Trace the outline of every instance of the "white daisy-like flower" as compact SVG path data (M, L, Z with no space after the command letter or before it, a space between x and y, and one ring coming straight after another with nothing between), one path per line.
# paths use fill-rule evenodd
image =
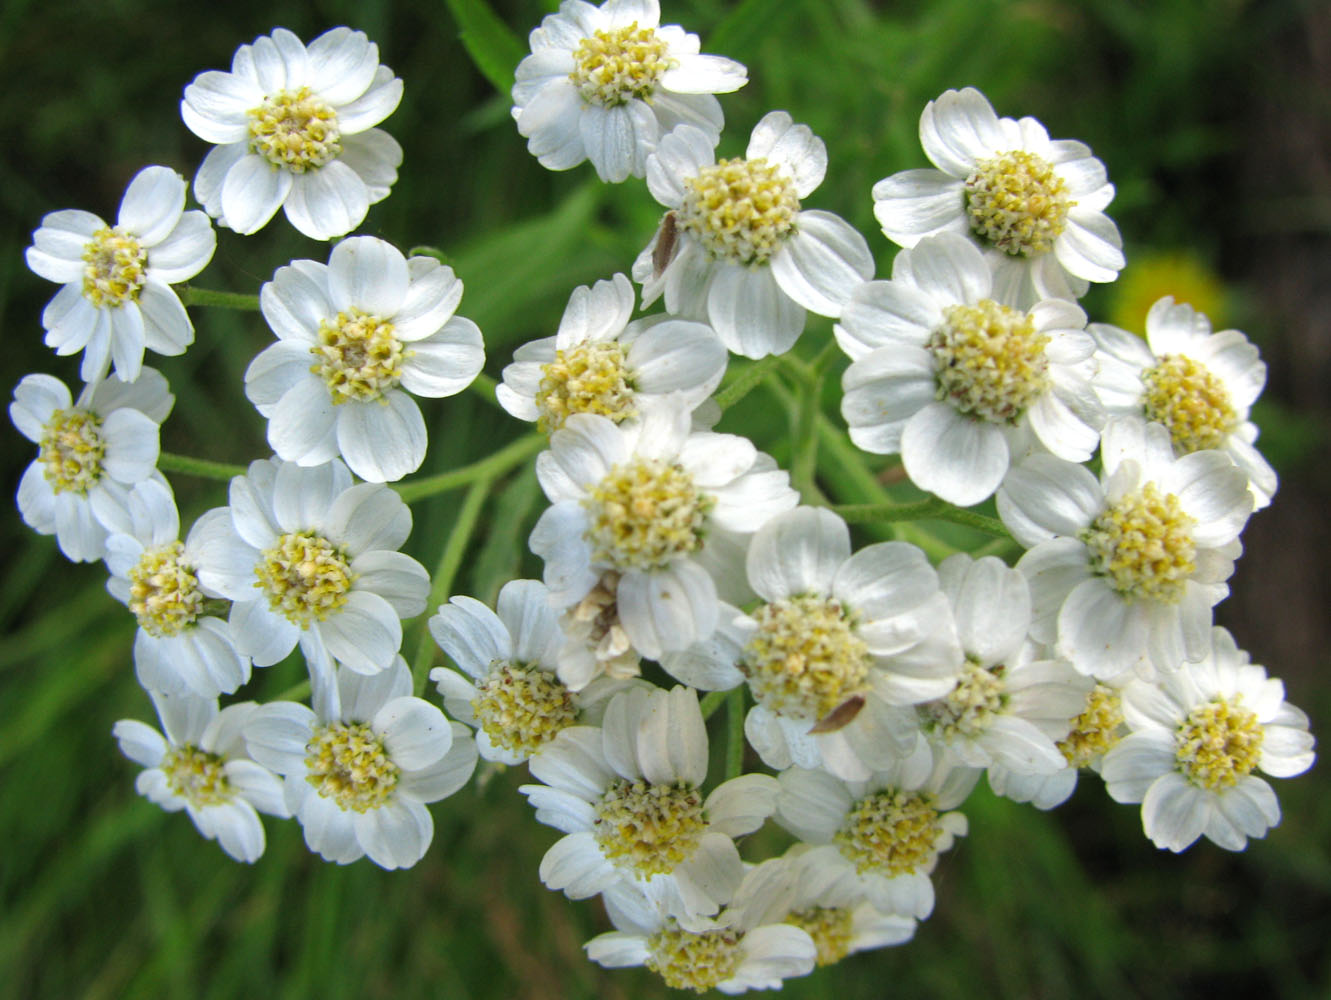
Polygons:
M1119 230L1104 212L1115 193L1104 166L1082 141L1050 139L1044 126L1034 118L999 118L984 95L974 88L947 91L926 106L920 119L920 138L925 154L937 169L909 169L881 180L873 187L874 212L887 238L910 249L923 238L945 232L962 234L984 249L994 276L995 298L1008 305L1025 309L1046 298L1079 298L1092 282L1113 282L1125 264Z
M606 910L617 931L601 934L585 945L589 958L606 968L644 966L656 973L673 989L689 989L700 994L712 988L731 995L759 989L780 989L784 980L808 974L814 967L818 953L817 945L806 930L786 920L795 894L796 877L788 860L776 857L748 869L734 890L727 907L713 920L694 921L688 928L672 918L662 916L651 900L633 886L623 883L605 892Z
M111 366L126 383L138 378L145 349L172 356L182 354L194 338L194 329L184 306L170 286L195 276L211 261L217 236L203 211L184 211L187 183L172 168L151 165L138 172L125 191L114 227L88 211L70 209L47 214L25 254L27 265L40 277L64 285L44 310L45 343L63 357L83 350L80 375L87 384L103 378Z
M565 170L589 159L601 179L613 183L644 175L646 159L662 136L684 122L718 137L724 120L716 94L734 92L748 81L744 66L724 57L700 54L699 38L675 25L661 25L658 0L608 0L598 8L581 0L563 0L557 14L548 15L529 37L531 53L517 65L512 114L530 150L547 169Z
M1024 575L992 556L976 560L962 552L944 559L937 573L952 609L965 660L957 685L944 696L918 708L925 736L964 765L1027 774L1050 774L1065 769L1066 759L1055 743L1068 735L1074 717L1082 710L1091 682L1066 661L1049 657L1027 636L1031 619L1030 592Z
M128 495L132 486L152 478L166 485L156 468L159 452L159 429L175 402L164 377L154 369L144 368L132 383L113 375L101 382L85 386L75 404L67 387L52 375L26 375L16 387L9 414L18 431L41 448L37 459L27 467L17 490L17 504L24 522L41 534L54 534L62 552L73 561L95 561L103 558L109 531L129 531Z
M503 373L503 383L496 387L497 400L513 417L534 422L546 434L558 430L572 413L595 413L620 423L638 416L640 402L652 405L653 398L670 394L691 410L703 402L719 384L726 368L727 352L707 325L661 315L629 323L636 302L632 285L626 276L618 273L610 280L574 289L556 335L522 345Z
M1110 796L1122 803L1141 803L1144 832L1158 847L1180 853L1202 835L1226 850L1243 850L1249 837L1261 837L1281 819L1275 791L1255 771L1274 777L1291 777L1309 769L1315 758L1306 715L1284 700L1284 685L1250 660L1225 629L1216 627L1211 634L1211 649L1205 658L1161 677L1154 684L1134 679L1123 690L1123 707L1131 733L1105 755L1102 772Z
M169 812L185 810L203 837L217 840L225 852L237 860L251 864L263 854L266 838L257 811L283 818L290 817L280 779L249 757L241 731L257 707L253 702L232 704L219 711L216 698L201 698L191 694L170 695L149 691L165 734L137 720L119 720L112 729L124 756L146 768L136 779L136 791Z
M340 711L330 715L293 702L273 702L255 709L243 732L252 756L285 778L285 802L302 826L308 847L328 861L344 865L365 856L384 869L409 868L422 858L433 837L433 820L426 805L454 794L469 780L477 760L476 747L465 726L448 720L438 708L412 695L412 679L405 661L398 655L390 668L368 678L343 668L337 671Z
M1100 373L1095 386L1109 413L1130 414L1163 424L1169 431L1176 456L1204 449L1222 449L1247 474L1257 510L1268 506L1278 484L1276 473L1255 447L1259 429L1249 420L1249 411L1266 383L1266 368L1256 347L1238 329L1212 333L1209 319L1189 305L1164 297L1151 306L1146 319L1146 339L1107 324L1091 324L1087 330L1098 341Z
M634 689L614 695L606 709L601 727L577 726L567 728L528 762L531 774L542 783L519 787L537 811L537 819L566 833L544 856L540 868L542 883L575 899L588 898L626 880L638 886L664 914L685 923L717 913L741 875L743 866L732 838L756 831L771 812L778 787L773 777L752 773L724 782L705 797L701 791L708 765L708 737L695 692L680 686L670 691Z
M980 771L957 766L922 743L920 750L867 780L846 782L822 771L793 768L779 775L780 793L773 818L811 847L809 862L825 866L827 871L845 878L858 877L867 900L882 914L925 919L933 910L935 895L930 876L940 855L968 830L966 817L955 810L973 789Z
M206 613L206 600L219 595L206 591L198 579L202 540L208 536L210 521L229 516L222 508L209 511L197 522L183 543L179 537L179 515L169 488L151 479L135 486L128 496L129 531L110 535L107 542L108 591L132 610L139 625L134 644L136 676L145 689L173 694L188 692L205 699L231 693L250 679L251 661L236 651L228 621Z
M429 673L451 716L475 728L479 754L486 760L511 765L521 763L541 752L560 731L575 724L598 724L606 701L628 682L603 678L574 693L557 676L557 655L565 640L543 582L516 579L499 590L496 611L468 596L454 596L428 621L431 634L462 672L440 667Z
M278 340L255 357L245 374L245 394L268 420L268 441L280 458L308 467L340 456L357 476L371 482L395 481L419 468L426 453L427 433L420 409L410 394L438 398L458 393L476 377L485 362L482 336L474 322L454 314L464 288L451 269L428 257L405 258L394 246L373 237L354 237L334 246L327 265L301 259L281 268L260 290L261 309Z
M714 637L687 650L662 656L662 665L681 681L702 689L726 690L746 681L757 703L745 723L750 740L768 765L783 770L795 762L824 767L841 777L862 779L914 748L918 730L912 713L900 709L945 695L956 684L963 661L956 631L936 574L921 550L904 542L878 543L852 554L849 528L830 510L801 507L770 519L753 537L746 560L748 583L765 602L746 615L724 605L727 615Z
M661 229L633 265L633 278L643 285L643 307L664 295L668 313L708 321L728 350L754 359L791 349L804 327L806 311L838 318L853 289L873 275L874 261L865 239L841 217L825 211L801 209L801 202L821 184L827 168L826 146L806 125L794 123L789 113L774 110L755 126L744 158L715 161L716 137L690 125L682 125L663 138L647 164L647 184L653 196L670 210ZM662 247L662 239L673 240L673 247Z
M1093 388L1095 342L1085 331L1086 315L1074 302L1047 298L1023 310L999 303L983 254L960 236L944 233L897 254L891 280L862 283L852 294L835 329L838 342L853 362L844 374L842 411L855 445L878 454L899 453L912 482L950 502L967 507L993 494L1013 460L1039 446L1068 461L1087 462L1096 448L1104 415Z
M233 601L229 620L236 649L260 667L277 663L300 643L310 669L316 708L328 719L338 715L333 660L362 675L380 672L392 666L402 640L401 620L423 612L429 587L428 574L416 560L397 551L411 531L411 512L395 491L381 484L353 484L346 466L337 460L311 469L275 460L258 460L230 483L229 518L210 518L198 529L199 583Z
M402 159L401 147L390 135L374 127L391 114L401 100L403 83L379 62L378 48L361 32L340 26L322 34L306 47L294 33L282 28L237 49L230 72L206 71L185 88L180 110L186 126L200 138L217 145L203 160L194 182L196 198L219 223L245 235L259 231L281 207L294 228L313 239L326 240L346 234L360 224L371 205L387 197Z
M654 408L633 424L616 425L608 417L575 413L551 438L551 448L537 457L537 475L552 506L543 513L530 536L531 549L545 560L544 578L556 607L577 605L613 571L617 620L629 642L641 655L657 659L663 651L683 648L712 634L718 620L718 579L731 588L747 537L773 515L794 507L799 500L784 472L742 436L690 431L689 411L683 405Z
M1052 645L1082 673L1106 680L1135 668L1166 671L1205 655L1214 606L1228 594L1226 583L1240 549L1238 538L1253 508L1245 474L1222 451L1206 450L1175 458L1167 429L1129 416L1109 419L1102 436L1100 481L1085 468L1050 456L1035 455L1010 472L997 494L998 512L1015 538L1030 549L1017 564L1030 583L1033 612L1030 634L1036 641Z

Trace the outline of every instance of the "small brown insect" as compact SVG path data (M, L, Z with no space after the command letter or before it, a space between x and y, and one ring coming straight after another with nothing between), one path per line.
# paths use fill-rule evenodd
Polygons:
M653 277L660 278L675 256L678 244L677 240L678 234L676 223L676 214L673 210L665 213L658 231L655 246L652 253Z
M853 695L828 713L809 730L810 735L815 734L835 732L850 724L858 715L865 705L865 697L861 695Z

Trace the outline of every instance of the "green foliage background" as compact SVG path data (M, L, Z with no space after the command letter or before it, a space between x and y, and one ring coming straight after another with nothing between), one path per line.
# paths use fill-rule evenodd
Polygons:
M915 132L921 107L948 86L979 85L1002 114L1038 116L1054 134L1090 142L1119 188L1112 210L1133 256L1146 248L1187 248L1230 281L1229 315L1212 318L1247 330L1272 366L1271 386L1257 418L1283 483L1274 507L1253 519L1231 599L1219 614L1312 715L1316 733L1331 733L1331 687L1327 686L1325 388L1331 141L1327 56L1331 17L1315 2L994 0L664 0L664 19L702 35L704 48L745 62L752 83L727 98L723 155L741 152L750 127L770 108L786 108L828 142L829 178L808 204L843 214L868 235L885 276L894 252L873 223L869 189L880 176L925 164ZM408 874L326 864L306 852L296 823L268 823L269 851L251 868L232 863L180 815L167 816L133 793L134 772L108 735L116 718L152 716L132 677L130 616L105 593L102 566L72 566L14 515L0 519L6 570L0 578L0 994L18 997L652 997L668 992L646 972L607 973L585 962L579 945L608 926L596 903L575 904L540 887L535 868L556 833L534 823L516 790L521 769L492 773L434 809L438 831L428 857ZM406 150L400 182L359 231L445 251L468 288L460 310L483 328L492 377L521 342L552 333L571 288L628 268L660 214L640 183L600 186L589 167L552 175L528 156L500 94L459 43L460 24L484 47L483 4L434 0L245 0L190 8L161 0L8 0L0 9L0 315L5 386L34 370L55 373L77 389L77 364L41 346L40 311L55 289L26 270L21 253L44 212L75 206L112 216L127 180L146 163L168 163L190 178L207 148L180 124L179 93L198 71L227 67L235 46L282 24L307 39L342 22L365 30L406 85L406 98L387 126ZM1142 838L1137 809L1112 805L1094 780L1051 816L978 794L970 806L973 833L939 866L939 907L911 945L855 958L786 987L787 996L1001 997L1251 995L1310 998L1331 995L1331 797L1322 767L1279 786L1285 823L1237 857L1204 843L1176 859ZM182 359L155 359L178 395L163 450L241 464L267 452L261 421L240 390L244 366L272 338L257 314L195 310L198 341ZM541 499L529 471L500 481L486 501L454 591L490 598L505 578L539 572L524 544ZM477 392L426 406L432 437L425 473L480 460L523 431ZM198 285L251 293L288 259L327 255L280 220L251 239L221 231L217 255ZM760 390L728 414L721 428L751 435L783 462L790 458L788 397ZM417 503L410 552L434 567L462 506L459 493ZM225 500L225 484L173 475L185 520ZM34 449L12 429L0 441L5 488L11 496ZM521 39L554 4L501 0L493 11ZM269 699L301 676L296 661L258 672L253 696ZM855 484L820 468L820 483L840 500L857 500ZM807 358L828 338L831 324L814 319L799 348ZM422 643L423 618L407 625L407 655ZM1097 290L1087 307L1101 319L1110 297ZM492 79L507 72L501 57L482 64Z

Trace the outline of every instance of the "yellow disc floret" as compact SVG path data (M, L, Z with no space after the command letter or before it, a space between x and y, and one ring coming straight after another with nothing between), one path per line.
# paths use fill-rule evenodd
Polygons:
M282 91L266 97L260 106L248 110L250 142L248 148L273 166L298 174L324 166L341 154L342 146L337 114L331 106L307 87L294 91Z
M677 558L695 551L702 547L705 516L710 506L708 499L696 488L691 477L681 466L656 459L638 459L614 467L583 501L590 517L586 536L593 549L593 561L610 565L618 569L649 569L662 567Z
M136 238L126 233L118 226L99 229L86 246L82 258L85 263L82 294L96 307L118 307L127 302L136 302L146 281L147 253Z
M1088 548L1092 570L1108 578L1113 589L1126 598L1140 598L1175 604L1181 599L1187 581L1195 571L1196 546L1192 533L1196 520L1185 512L1175 494L1162 494L1153 482L1110 505L1081 535Z
M997 423L1014 423L1050 386L1045 350L1050 337L1037 332L1028 314L985 298L974 305L955 305L944 308L944 323L933 331L926 345L934 358L937 382L936 399L949 401L959 412Z
M635 781L619 780L610 785L595 808L594 836L604 856L641 879L669 872L693 855L706 828L703 812L703 795L691 786L654 784L641 780Z
M1218 697L1192 710L1175 734L1176 758L1179 770L1190 783L1209 790L1232 787L1255 768L1260 760L1264 731L1255 713L1243 707L1239 695L1231 701Z
M854 631L854 623L837 600L815 595L803 595L765 605L753 613L759 627L742 651L738 665L745 674L756 700L769 710L788 717L814 720L821 719L852 696L864 692L871 662L866 642Z
M738 970L743 957L739 945L744 933L736 929L720 928L696 932L685 931L673 918L647 940L646 967L659 974L668 986L674 989L690 989L700 994L733 977Z
M1071 766L1081 768L1088 766L1120 741L1124 720L1120 695L1117 689L1097 683L1089 693L1083 710L1072 723L1071 732L1056 745Z
M367 723L334 721L322 726L316 726L306 747L306 779L322 797L332 799L341 809L361 813L384 805L391 796L402 771L389 757L381 737Z
M814 906L791 912L786 918L785 922L805 930L811 937L816 948L816 962L819 967L834 964L850 953L853 934L853 912L848 908Z
M859 874L875 873L889 877L929 871L936 858L938 841L943 833L938 813L927 793L885 789L855 802L834 838L842 854L854 863Z
M77 408L54 411L42 430L38 460L44 465L43 474L55 493L72 492L86 496L89 489L99 481L102 476L106 445L101 429L101 418L95 413Z
M1064 230L1068 212L1076 203L1067 197L1067 184L1046 160L1033 153L1017 150L979 161L965 181L966 209L972 231L984 242L1010 255L1029 257L1047 253Z
M973 738L985 732L1002 712L1007 701L1003 679L1005 668L1001 665L987 668L968 658L963 667L961 676L953 690L943 698L921 706L920 713L925 724L945 741Z
M224 770L225 759L217 754L204 751L190 743L169 749L159 766L165 776L169 790L196 808L225 804L232 799L234 792L230 786Z
M1161 357L1158 364L1141 373L1145 390L1142 402L1146 418L1164 425L1169 431L1176 454L1185 454L1204 449L1220 448L1238 420L1225 384L1203 365L1185 355L1166 355Z
M542 367L542 378L534 401L539 412L538 429L547 434L562 427L568 416L574 413L591 413L607 417L618 424L636 415L633 392L634 380L627 366L623 347L616 341L586 343L556 352L556 359Z
M587 102L607 107L619 106L632 99L647 100L655 93L660 78L671 66L667 43L650 27L640 29L636 21L624 27L596 31L590 36L584 37L573 54L575 67L568 77Z
M696 175L684 181L684 198L677 215L678 227L693 234L712 257L743 265L760 265L765 263L794 231L800 204L793 179L777 165L759 157L752 159L727 159L700 169Z
M304 629L345 605L355 576L350 569L346 554L327 539L313 532L283 534L274 546L263 552L255 569L257 580L255 586L265 591L272 609Z
M196 621L205 601L193 567L182 562L184 547L179 540L162 547L146 550L129 573L130 593L129 607L146 633L155 637L174 636Z
M320 376L328 387L334 405L352 400L367 401L381 399L385 393L398 385L403 374L402 363L410 355L395 335L393 323L352 308L338 313L334 321L321 321L318 330L318 345L309 348L318 361L310 370Z
M486 677L477 684L477 696L470 702L476 720L494 746L528 755L533 754L576 720L577 710L570 693L554 674L528 665L506 661L494 661Z

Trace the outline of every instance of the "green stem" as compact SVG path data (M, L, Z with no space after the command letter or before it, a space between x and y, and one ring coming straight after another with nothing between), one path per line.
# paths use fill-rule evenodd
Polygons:
M960 524L1002 538L1011 538L1010 534L1001 521L993 517L955 506L935 497L915 502L903 504L858 504L837 506L832 509L850 524L877 521L909 521L935 519Z
M779 360L776 356L769 356L749 364L738 372L730 383L717 392L714 398L718 406L724 411L737 403L761 383L768 373L775 368Z
M700 708L704 720L708 719L726 702L727 692L721 691L711 691L701 699Z
M512 442L498 451L474 463L442 473L400 485L395 488L406 503L411 503L452 490L476 481L496 478L525 461L545 447L547 442L543 435L530 434Z
M497 381L481 371L467 387L467 390L483 399L492 406L500 406L495 392Z
M811 378L803 384L798 395L798 402L791 473L792 485L797 489L805 503L812 504L823 502L825 498L816 484L815 474L818 450L817 419L819 415L823 383L822 374L815 368Z
M280 693L273 701L299 701L304 699L310 694L311 688L311 683L308 677Z
M184 306L200 306L249 311L258 311L260 307L259 295L212 290L185 285L176 289Z
M172 472L215 480L228 481L236 476L245 474L246 468L242 466L232 465L163 452L159 454L158 465L159 469L165 472Z
M725 776L727 780L738 777L742 771L745 745L744 734L745 700L743 685L728 693L727 735Z
M432 579L432 584L426 607L427 613L439 607L449 596L458 570L472 537L483 505L494 482L493 477L486 477L474 482L465 497ZM423 621L412 665L414 686L418 693L424 693L427 687L429 668L433 661L434 645L427 623Z

